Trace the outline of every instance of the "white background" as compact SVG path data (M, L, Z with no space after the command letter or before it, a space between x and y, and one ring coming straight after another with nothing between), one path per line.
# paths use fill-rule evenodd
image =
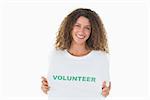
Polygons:
M148 100L149 87L148 84L148 24L148 2L141 0L118 0L114 1L110 0L101 1L91 0L83 0L79 1L75 0L69 1L62 0L58 1L40 0L9 0L1 2L1 19L2 24L1 25L2 33L1 37L2 42L1 46L2 48L1 59L2 63L1 70L1 98L8 100L47 100L47 96L42 92L40 88L41 82L41 76L45 76L47 74L48 64L48 52L53 46L55 40L55 36L60 24L64 17L68 14L73 10L80 7L84 7L89 8L97 12L101 17L107 31L111 57L111 64L110 72L111 76L112 86L111 92L107 100Z

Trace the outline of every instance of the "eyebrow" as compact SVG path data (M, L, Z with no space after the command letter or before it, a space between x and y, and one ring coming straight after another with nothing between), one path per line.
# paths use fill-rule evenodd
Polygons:
M81 25L81 24L77 22L74 24L78 24ZM91 25L84 25L87 26L91 27Z

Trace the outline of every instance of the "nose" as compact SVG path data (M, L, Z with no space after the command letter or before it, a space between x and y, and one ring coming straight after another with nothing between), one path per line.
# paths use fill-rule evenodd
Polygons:
M83 32L79 32L78 33L80 36L84 36L84 33Z
M79 33L84 34L84 28L81 27L78 31Z

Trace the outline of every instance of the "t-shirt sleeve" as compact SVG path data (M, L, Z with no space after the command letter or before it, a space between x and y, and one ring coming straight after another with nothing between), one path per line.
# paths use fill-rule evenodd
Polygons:
M54 59L56 50L54 49L53 49L49 52L48 57L48 69L47 76L50 76L52 73L52 71L53 63L52 63ZM50 77L48 77L48 78L49 78Z
M108 54L107 53L105 59L106 61L105 65L106 63L106 65L104 69L105 74L104 72L105 75L105 79L107 87L110 81L110 55Z
M101 74L102 76L101 75L102 82L106 81L107 85L109 83L110 79L110 55L105 53L103 53L103 56L101 60L103 64L103 66L101 66Z

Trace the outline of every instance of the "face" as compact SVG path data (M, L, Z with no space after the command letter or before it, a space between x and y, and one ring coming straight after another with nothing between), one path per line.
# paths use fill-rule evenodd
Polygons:
M91 31L91 26L89 21L90 20L85 17L81 16L82 17L79 17L73 27L72 33L73 41L72 42L79 44L85 44L87 39L89 38Z

